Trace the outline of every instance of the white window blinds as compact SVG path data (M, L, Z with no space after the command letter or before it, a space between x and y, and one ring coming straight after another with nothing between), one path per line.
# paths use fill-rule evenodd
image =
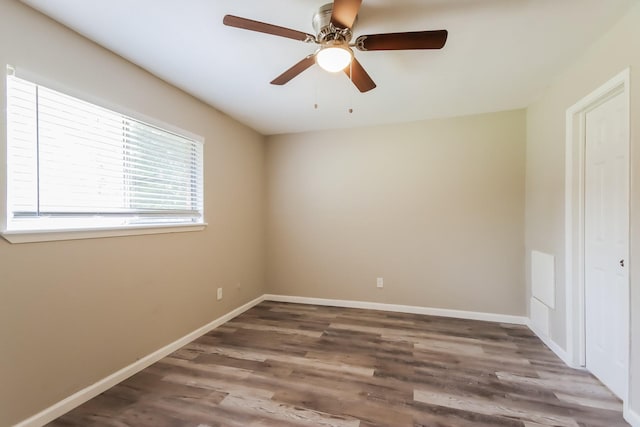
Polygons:
M88 227L124 227L136 225L150 225L203 223L203 145L201 141L179 135L13 76L7 76L7 211L7 230L70 229Z

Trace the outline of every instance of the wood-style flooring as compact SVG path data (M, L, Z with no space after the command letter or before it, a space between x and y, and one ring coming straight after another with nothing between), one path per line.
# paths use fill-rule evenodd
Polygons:
M268 302L264 302L207 334L51 423L50 426L139 426L143 427L292 426L356 427L391 426L567 426L623 426L622 404L588 372L568 368L525 326L377 311Z

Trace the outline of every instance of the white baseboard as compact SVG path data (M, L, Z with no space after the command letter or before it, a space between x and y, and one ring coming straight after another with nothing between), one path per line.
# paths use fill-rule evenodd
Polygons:
M554 341L547 335L538 330L530 321L526 324L533 333L551 350L568 366L575 369L584 369L579 366L575 366L572 362L567 352L563 349Z
M241 306L171 343L125 367L103 379L81 390L25 420L18 423L13 427L41 427L78 406L112 387L170 354L187 344L255 306L264 300L264 295Z
M456 310L392 304L358 301L303 297L281 295L265 294L264 299L270 301L295 303L338 307L357 308L415 314L458 318L524 325L528 324L528 319L523 316L519 316Z
M624 406L623 415L625 420L633 427L640 427L640 414L637 412L628 407L628 402L624 401Z

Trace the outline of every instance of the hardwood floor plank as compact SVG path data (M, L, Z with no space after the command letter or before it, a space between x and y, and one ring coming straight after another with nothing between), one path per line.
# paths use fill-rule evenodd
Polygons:
M442 406L428 404L416 401L414 401L408 405L408 409L413 412L414 422L414 426L420 426L431 427L435 426L446 427L522 427L526 424L520 420L498 416L487 415L469 411L462 411Z
M358 427L360 423L358 419L351 419L344 417L335 416L317 411L289 405L265 399L260 399L244 396L229 395L221 402L221 406L238 408L243 411L281 421L289 421L304 425L330 427Z
M322 335L323 331L314 331L302 329L298 329L286 328L274 326L259 324L253 324L245 322L236 322L232 321L229 325L238 329L248 329L258 331L263 331L274 332L282 334L291 335L300 335L314 338L318 338Z
M345 416L360 420L368 425L389 426L395 426L399 427L412 425L412 418L410 414L401 411L391 406L375 401L371 401L364 397L354 396L350 398L339 398L311 389L303 393L293 392L288 390L279 392L274 395L274 400L285 402L298 407L310 407L325 413L341 414Z
M622 402L611 399L611 400L588 398L561 393L554 393L557 398L565 402L572 403L583 406L588 406L594 408L604 409L619 412L621 412L623 408Z
M543 379L525 376L516 375L506 372L499 371L496 374L501 381L510 382L526 385L529 387L535 387L558 390L574 394L578 396L593 397L603 399L608 399L612 398L611 392L600 385L565 381L559 381L555 379Z
M495 403L477 398L450 395L443 393L420 390L416 390L414 394L414 399L420 402L466 411L474 412L487 415L515 418L537 423L548 426L573 427L579 427L575 420L568 417L555 416L529 411L520 410L512 407Z
M249 376L253 372L250 370L234 367L215 365L208 365L195 362L193 360L187 361L171 357L166 357L158 362L159 366L164 364L181 367L188 369L192 369L197 371L210 373L213 374L222 374L228 376L236 377L239 379L243 379Z
M624 427L621 402L588 372L570 369L559 359L525 326L370 310L263 302L49 424L54 427L279 427L323 426L332 427L482 427L486 426L525 427L555 426L588 427Z

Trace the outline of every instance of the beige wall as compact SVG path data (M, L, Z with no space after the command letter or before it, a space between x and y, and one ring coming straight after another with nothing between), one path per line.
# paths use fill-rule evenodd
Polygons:
M15 245L0 239L0 426L11 425L41 410L264 293L263 198L264 148L262 136L33 11L17 1L0 0L0 66L11 64L44 76L63 85L182 128L205 137L205 187L207 230L202 232ZM225 298L217 303L215 296L216 286L225 287ZM4 114L0 114L0 135L5 136ZM5 99L4 77L0 81L0 99Z
M274 136L267 138L267 230L268 290L280 294L379 302L517 315L525 315L524 258L524 186L525 114L523 110L458 118L358 129ZM384 289L376 289L376 277L384 277Z
M640 79L640 4L637 4L627 15L596 43L543 93L540 99L527 109L527 174L526 243L527 255L534 249L551 253L557 256L556 272L558 305L551 317L551 338L566 349L564 258L564 208L565 112L571 106L627 67L631 67L631 260L631 306L632 314L631 337L631 408L640 414L640 260L637 255L640 251L640 167L640 106L640 93L638 86Z

